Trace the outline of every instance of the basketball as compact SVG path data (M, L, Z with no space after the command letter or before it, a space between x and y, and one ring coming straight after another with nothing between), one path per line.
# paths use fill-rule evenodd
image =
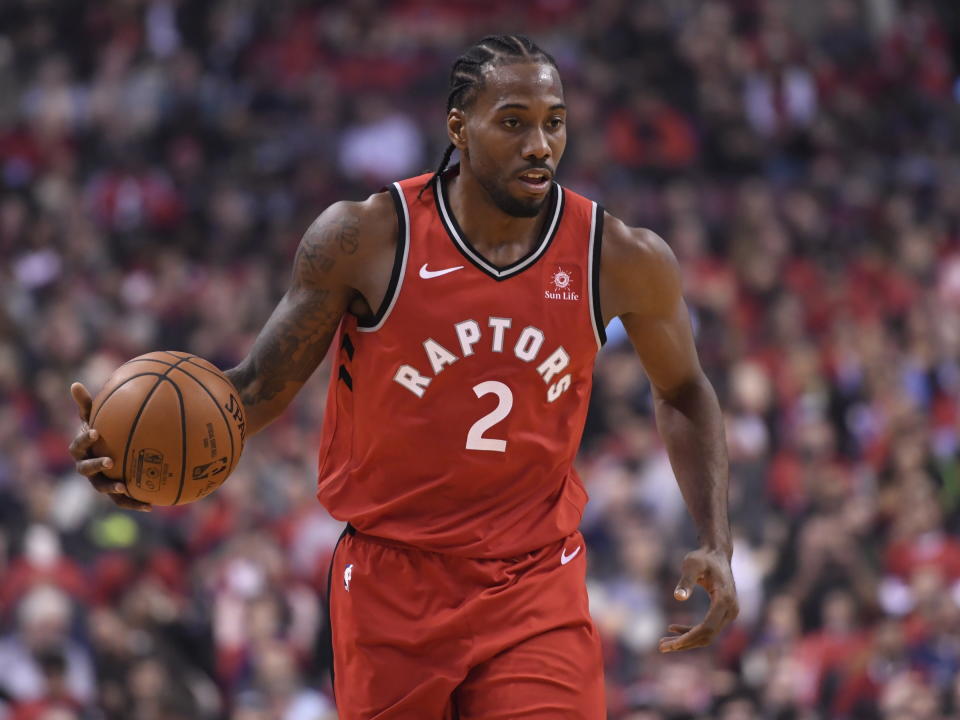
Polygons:
M245 418L243 406L233 385L221 371L204 359L183 352L159 351L139 356L125 363L114 372L94 399L90 416L90 426L98 431L99 437L92 450L92 456L111 457L115 465L104 473L112 479L125 481L129 495L137 500L157 505L175 505L189 503L204 497L220 486L233 470L242 453L245 437Z

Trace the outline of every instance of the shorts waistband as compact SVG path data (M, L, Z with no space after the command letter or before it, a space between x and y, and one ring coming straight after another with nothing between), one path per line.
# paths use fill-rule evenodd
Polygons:
M438 555L446 555L435 551L426 549L404 542L373 535L359 531L348 522L344 531L351 536L366 541L398 549Z
M486 561L517 562L525 558L542 552L552 547L554 543L543 547L526 551L514 556L500 557L474 557L424 548L397 540L369 534L358 530L348 522L345 529L346 534L359 539L391 548L437 556L444 558ZM554 541L562 543L564 539Z

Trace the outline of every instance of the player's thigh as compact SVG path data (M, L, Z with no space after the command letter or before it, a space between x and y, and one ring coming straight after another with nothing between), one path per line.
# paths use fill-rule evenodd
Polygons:
M506 720L516 718L527 720L604 720L606 716L601 648L595 628L590 623L558 628L523 641L472 669L466 679L456 691L455 700L460 720Z

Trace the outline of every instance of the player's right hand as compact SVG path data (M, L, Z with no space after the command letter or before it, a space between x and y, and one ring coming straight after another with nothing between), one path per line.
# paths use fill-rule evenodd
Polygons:
M69 387L71 394L78 407L82 423L79 431L69 446L69 452L76 462L76 471L86 477L97 492L107 494L116 505L122 508L141 511L150 511L153 507L147 503L141 502L129 496L124 483L105 476L102 471L113 467L113 459L104 457L90 457L90 451L98 436L97 430L89 427L89 420L92 403L92 397L83 384L76 382Z

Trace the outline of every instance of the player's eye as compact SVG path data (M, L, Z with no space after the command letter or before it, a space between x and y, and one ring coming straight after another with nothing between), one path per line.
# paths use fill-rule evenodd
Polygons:
M511 129L519 127L519 119L512 117L502 120L502 124L506 127Z
M553 117L549 122L550 127L554 129L561 127L564 123L564 119L560 117Z

